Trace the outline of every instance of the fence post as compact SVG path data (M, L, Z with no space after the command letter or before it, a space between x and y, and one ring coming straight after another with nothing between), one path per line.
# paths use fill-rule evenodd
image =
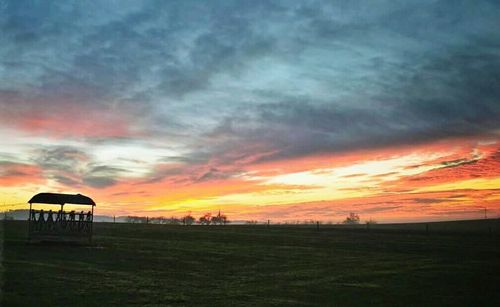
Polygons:
M317 230L318 232L320 228L320 224L319 221L316 222Z

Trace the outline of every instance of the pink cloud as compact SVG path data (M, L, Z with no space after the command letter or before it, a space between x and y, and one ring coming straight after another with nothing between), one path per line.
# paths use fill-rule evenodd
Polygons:
M17 163L13 163L9 162L7 163L3 162L5 163L0 163L0 186L20 186L28 184L43 184L45 180L42 175L42 171L40 167L33 165Z
M133 122L130 116L128 116L126 110L117 109L113 109L109 107L99 107L95 105L89 105L72 102L67 103L47 104L38 103L27 107L8 109L0 115L2 121L2 125L12 128L17 129L32 135L41 135L55 138L78 137L98 138L101 137L125 137L139 134L133 127Z

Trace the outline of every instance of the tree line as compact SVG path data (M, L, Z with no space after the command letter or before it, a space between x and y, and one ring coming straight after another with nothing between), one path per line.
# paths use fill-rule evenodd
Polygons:
M190 214L187 215L181 218L173 217L168 218L163 216L157 217L133 216L127 216L124 220L128 223L146 223L157 224L180 225L191 225L195 224L206 225L225 225L229 223L227 216L223 214L219 211L217 215L213 215L210 213L206 213L197 219Z

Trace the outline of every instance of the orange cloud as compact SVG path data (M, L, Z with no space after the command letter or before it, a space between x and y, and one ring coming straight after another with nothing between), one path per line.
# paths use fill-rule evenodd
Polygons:
M116 184L102 188L83 187L80 191L68 191L68 187L58 185L59 192L82 192L92 196L98 203L98 209L101 214L181 215L191 212L198 214L221 209L234 220L247 219L290 221L310 219L339 222L351 211L357 212L365 219L371 218L384 222L475 218L480 217L484 206L493 212L500 212L500 191L494 186L500 181L499 146L496 140L481 141L481 137L462 139L453 139L412 146L403 146L374 150L315 155L296 159L259 163L253 158L240 163L223 164L223 159L211 160L204 164L160 163L148 174L143 177L118 177ZM30 175L24 178L29 183ZM37 174L33 168L31 175ZM237 153L231 153L237 159Z
M42 170L38 166L26 164L6 162L0 162L0 185L5 187L6 186L12 187L15 186L21 186L27 184L43 184L45 180L42 175Z
M464 153L459 157L447 157L438 161L432 161L431 164L439 164L437 168L430 170L426 172L404 178L393 183L391 190L397 191L406 190L410 187L412 189L420 187L479 178L483 179L500 177L500 148L489 146L475 150L475 154L471 152Z

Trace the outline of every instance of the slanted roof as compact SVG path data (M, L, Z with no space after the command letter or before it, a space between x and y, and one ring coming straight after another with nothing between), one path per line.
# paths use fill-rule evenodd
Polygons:
M39 193L32 197L28 202L29 203L57 204L62 205L67 204L74 204L87 205L96 206L95 202L90 198L86 196L79 194L70 194L48 193Z

